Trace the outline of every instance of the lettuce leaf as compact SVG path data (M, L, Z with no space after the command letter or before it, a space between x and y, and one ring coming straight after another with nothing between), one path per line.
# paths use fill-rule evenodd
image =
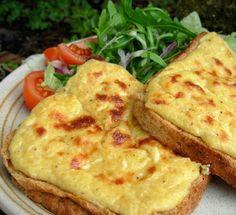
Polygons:
M181 20L181 24L189 30L197 34L202 33L200 32L205 32L209 31L207 29L202 27L201 21L199 16L197 12L194 11L185 17ZM234 32L229 35L223 36L224 39L235 53L236 53L236 32Z
M44 87L46 86L50 88L55 91L63 87L63 82L57 78L56 78L54 74L56 73L54 67L50 64L49 63L45 71L44 76L44 80L41 85Z
M195 11L194 11L188 15L181 20L181 24L189 30L197 34L202 33L200 32L205 32L209 31L207 29L202 27L202 24L199 16L197 12Z
M225 40L234 52L236 53L236 32L234 32L229 35L225 36L224 40Z

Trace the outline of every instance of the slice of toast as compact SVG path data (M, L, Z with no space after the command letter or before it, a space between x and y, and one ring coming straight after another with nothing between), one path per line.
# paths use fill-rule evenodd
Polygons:
M15 170L11 163L8 149L12 137L15 133L10 133L7 138L1 149L2 156L4 165L11 176L14 184L27 196L36 203L40 204L50 211L57 215L65 214L68 215L87 215L92 214L111 215L116 214L108 209L102 208L90 202L80 198L70 193L66 192L55 186L49 183L28 177L19 171ZM194 181L190 188L188 193L185 197L181 203L171 210L163 212L155 212L152 214L159 215L186 215L191 214L194 209L198 204L201 199L202 195L205 190L210 179L209 175L200 175L198 179Z
M217 99L208 98L207 103L204 103L203 99L206 92L219 92L217 87L221 79L226 82L221 85L226 86L228 82L234 79L233 75L234 71L230 67L235 56L223 40L214 33L204 33L195 38L186 50L175 59L169 66L154 77L146 84L145 89L136 96L133 112L135 116L143 128L162 143L181 155L189 157L193 160L205 164L209 164L211 173L220 177L233 187L236 187L236 159L232 155L229 149L227 154L224 150L225 144L232 148L235 141L227 141L226 134L222 135L222 139L217 146L206 144L205 138L208 134L219 136L214 126L214 123L223 124L220 119L218 121L214 111L218 106ZM208 125L202 129L205 136L201 137L201 133L194 135L191 129L196 120L202 116L201 114L209 114L202 121L195 126L197 130L202 124L207 123ZM156 82L161 79L165 81L165 88L152 89L152 93L156 90L156 95L149 93L150 85L154 86ZM176 84L181 78L187 83L191 84L190 89L192 94L188 95L188 89L183 90L182 85L177 87ZM191 82L183 78L189 77L189 73L193 71L202 80L203 86L196 82L197 78L192 78ZM198 50L198 45L205 43L202 60L198 60L199 53L195 56L195 50ZM206 105L201 110L197 116L193 115L191 111L200 107L200 105ZM150 97L156 98L155 102L159 109L153 108L150 104ZM183 73L174 74L176 65L183 67ZM224 104L224 97L228 96L228 91L222 91L221 101L219 103ZM222 62L221 56L230 58L231 62ZM185 95L189 96L187 102L181 104L181 100ZM234 120L235 115L225 116L225 118L229 119L230 123ZM213 77L206 80L200 74L208 74L209 71L209 76ZM173 102L178 101L182 108L174 111L177 105ZM213 68L204 66L204 63L207 64L212 61ZM211 82L216 85L207 91ZM215 40L219 43L219 47L217 43L211 45ZM163 110L169 113L162 115ZM177 91L173 90L172 86L176 87ZM169 117L175 117L175 119L166 119ZM225 111L218 110L221 114ZM216 49L220 50L213 52L211 51ZM182 126L185 122L187 127ZM167 97L167 102L163 100ZM167 83L168 78L171 81ZM165 95L161 95L164 91ZM188 72L184 73L185 69ZM216 75L218 79L215 80Z
M142 88L141 84L134 79L130 74L121 67L117 65L91 60L79 68L78 73L69 82L65 89L42 101L31 113L13 134L9 136L2 148L3 161L14 182L34 201L40 203L56 214L81 214L85 213L100 214L190 214L197 205L208 182L208 176L201 175L201 167L196 163L174 154L171 150L164 147L148 134L142 130L130 112L133 105L133 95Z

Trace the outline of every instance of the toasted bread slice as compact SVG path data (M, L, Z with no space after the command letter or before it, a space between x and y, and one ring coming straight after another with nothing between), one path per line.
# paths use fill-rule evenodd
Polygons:
M230 67L234 67L232 63L235 56L223 40L214 33L204 33L195 38L187 49L181 54L165 69L150 80L146 85L143 91L139 93L136 97L133 113L143 128L162 143L181 155L189 157L193 160L205 164L209 164L211 173L220 177L233 187L236 187L236 159L229 149L223 149L227 146L233 148L234 144L234 139L228 140L226 134L222 132L222 139L218 140L218 145L211 145L206 143L208 133L219 137L217 131L224 126L224 117L218 119L214 111L218 108L218 103L224 104L224 99L231 91L222 91L221 98L223 102L209 96L205 104L205 95L210 91L211 95L217 92L219 92L217 86L221 84L225 87L229 81L232 81L234 72ZM166 88L151 89L156 91L156 95L152 98L153 94L149 93L150 85L154 86L153 83L160 79L165 80ZM199 135L194 135L191 128L196 122L195 128L198 129L203 125L207 124ZM200 51L198 49L199 44L204 44L204 52L199 60L197 57ZM229 117L225 115L225 118L230 119L227 125L233 129L234 114ZM158 110L150 106L150 99L152 99L155 97L156 106L158 106ZM192 78L191 82L188 80L190 72L194 72L197 77ZM197 115L193 115L191 111L201 108ZM208 91L210 83L217 84L212 89ZM223 59L231 59L224 64L220 58L221 54ZM191 84L190 89L182 87L185 84ZM200 121L196 121L202 117L201 113L207 116ZM178 104L182 104L181 108L174 111ZM210 78L205 80L203 75L209 75ZM201 79L203 86L197 82L198 78ZM169 112L165 115L161 114L163 110ZM178 67L178 74L175 73L175 67ZM222 112L219 107L220 114L224 114L224 109ZM179 72L182 65L183 73ZM169 117L175 117L175 119L166 119ZM164 91L169 94L161 95ZM213 52L216 48L220 51ZM185 96L188 97L185 101L183 100ZM217 128L214 123L221 127ZM177 85L181 79L181 84ZM177 105L173 101L179 102ZM201 137L202 133L206 136ZM170 101L164 101L165 98ZM203 49L201 45L199 49ZM186 126L182 125L186 122ZM194 53L197 49L197 54ZM188 72L184 73L185 69ZM219 43L214 43L216 41Z
M11 163L8 149L11 139L14 134L10 133L7 138L1 149L2 159L3 157L3 162L7 170L10 174L15 185L27 196L36 203L40 204L50 211L57 215L65 214L68 215L87 215L92 214L111 215L116 214L108 209L102 208L90 202L80 198L70 193L66 192L55 186L49 183L28 177L19 171L15 170ZM200 175L193 183L190 188L188 194L184 198L181 203L174 208L168 211L162 212L155 212L152 214L159 215L186 215L191 214L194 209L198 204L201 199L202 195L205 190L210 179L209 175Z
M148 134L142 130L132 115L133 96L143 86L121 67L117 65L91 60L80 67L78 73L71 79L63 90L45 99L36 107L15 132L5 143L2 152L5 165L15 181L24 191L33 200L41 203L58 215L64 209L66 214L81 213L79 205L93 214L138 214L189 214L197 204L209 178L201 175L201 168L199 164L175 154L171 150L164 147ZM54 203L58 201L62 202L63 207L60 208Z

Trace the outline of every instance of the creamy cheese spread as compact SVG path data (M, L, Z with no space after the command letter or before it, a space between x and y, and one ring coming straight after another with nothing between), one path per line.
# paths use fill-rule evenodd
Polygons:
M14 168L33 178L53 184L66 191L74 194L103 208L108 208L118 214L131 215L138 215L151 214L155 211L166 211L172 209L181 202L188 193L192 184L199 176L199 165L185 158L176 155L162 146L145 132L140 127L132 116L131 111L133 102L132 96L144 87L124 69L117 65L91 60L79 68L78 72L61 92L47 98L38 104L17 130L10 144L10 158Z
M236 56L222 38L215 33L207 33L200 41L196 49L190 53L183 59L172 63L159 74L150 81L146 88L144 97L146 107L157 113L165 119L171 122L178 127L202 139L205 144L211 148L218 150L231 156L236 159L236 67Z

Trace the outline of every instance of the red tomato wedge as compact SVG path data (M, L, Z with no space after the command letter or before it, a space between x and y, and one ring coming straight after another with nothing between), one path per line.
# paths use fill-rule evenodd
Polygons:
M45 88L41 87L41 83L43 82L44 78L44 72L42 71L34 71L36 72L32 72L27 75L24 80L24 85L23 96L26 104L29 109L30 110L31 110L42 100L46 97L52 95L53 93L53 91L48 88Z
M63 44L59 44L58 47L60 54L61 57L63 61L67 64L74 65L83 64L88 58L88 56L86 55L80 55L70 49L67 45L62 43Z
M76 65L85 63L92 55L92 51L86 44L86 42L90 42L97 43L97 38L89 38L85 39L80 41L81 42L74 43L68 46L65 44L59 44L58 47L60 54L62 60L67 64Z
M43 53L48 61L50 62L51 61L58 60L60 57L59 51L57 47L49 47L51 48L47 48Z
M58 60L62 60L67 64L75 65L80 64L82 64L92 56L92 51L86 44L86 42L90 42L97 43L97 38L88 38L75 43L74 43L68 46L65 44L64 43L60 44L56 47L52 47L48 48L43 52L46 58L49 62L51 61Z

